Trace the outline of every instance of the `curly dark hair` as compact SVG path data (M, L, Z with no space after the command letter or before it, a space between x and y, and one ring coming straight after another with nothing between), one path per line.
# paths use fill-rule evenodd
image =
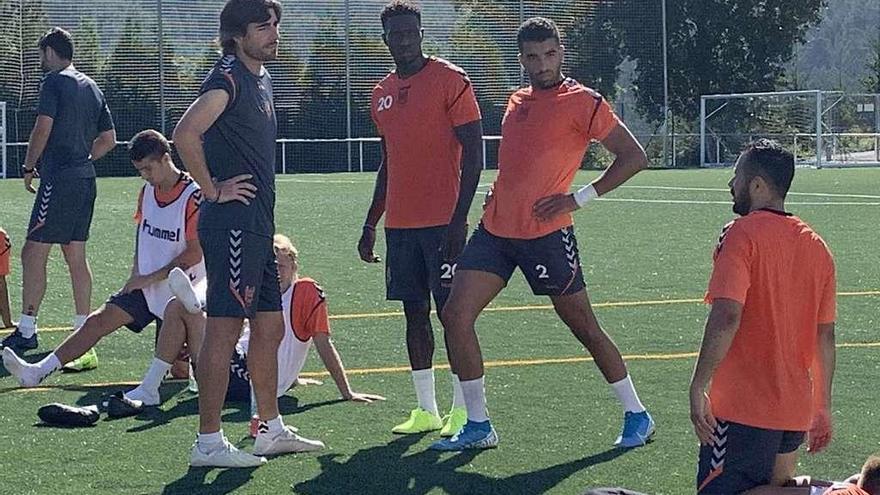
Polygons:
M381 20L383 28L384 28L388 19L394 17L404 15L413 15L421 22L421 8L413 2L408 0L393 0L384 7L381 13Z

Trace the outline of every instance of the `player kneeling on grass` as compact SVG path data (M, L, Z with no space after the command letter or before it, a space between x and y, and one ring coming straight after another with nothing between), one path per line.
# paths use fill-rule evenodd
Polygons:
M306 359L310 347L313 342L327 370L335 382L343 398L350 401L368 403L385 398L381 396L353 391L338 353L330 337L330 329L326 298L322 289L312 278L298 278L298 252L288 237L281 235L274 235L274 244L281 287L285 332L278 350L278 371L277 394L279 398L296 384ZM252 409L251 435L256 436L258 424L247 365L247 358L250 330L247 325L236 346L236 351L230 366L230 381L226 400L250 400Z
M741 493L761 486L780 487L791 480L796 470L799 446L808 438L809 452L820 452L832 439L831 409L832 381L835 365L836 282L833 256L822 238L799 218L785 211L785 199L795 174L794 157L777 142L761 138L747 146L738 159L729 186L737 219L725 226L714 253L714 265L705 301L712 305L690 388L691 419L700 442L697 491L701 494Z
M35 387L48 376L94 347L100 339L124 326L138 333L156 319L162 321L162 333L188 337L191 351L196 352L200 348L205 322L203 315L190 313L184 308L199 302L177 300L172 296L169 273L173 271L185 283L189 278L202 300L206 290L204 261L196 230L199 205L201 198L197 184L173 164L169 142L159 132L148 130L135 135L129 146L130 159L146 183L142 188L135 217L137 222L136 245L131 275L122 289L88 317L85 324L71 335L47 357L35 364L26 363L8 347L3 349L2 357L5 367L25 387ZM164 338L168 346L157 346L155 368L147 376L160 381L170 367L182 345L179 337L176 343ZM147 403L159 403L156 397L138 396Z

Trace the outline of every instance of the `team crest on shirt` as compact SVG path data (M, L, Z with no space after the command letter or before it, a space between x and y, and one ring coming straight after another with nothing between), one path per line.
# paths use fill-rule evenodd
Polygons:
M516 109L516 118L517 122L525 122L528 118L530 111L530 106L522 104Z
M408 95L410 87L408 85L407 87L403 87L399 88L398 96L398 100L401 105L405 105L408 101Z

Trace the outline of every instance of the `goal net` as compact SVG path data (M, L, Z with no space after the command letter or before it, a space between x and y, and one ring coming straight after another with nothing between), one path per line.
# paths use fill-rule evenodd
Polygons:
M793 153L798 166L829 167L880 166L880 94L863 94L823 91L783 91L777 92L705 95L701 96L700 137L701 167L731 166L741 150L751 140L759 138L771 138L778 141Z

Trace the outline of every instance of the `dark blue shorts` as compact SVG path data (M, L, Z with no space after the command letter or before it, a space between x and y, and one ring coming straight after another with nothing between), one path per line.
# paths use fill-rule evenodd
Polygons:
M27 239L32 241L50 244L67 244L73 241L84 242L88 240L96 196L96 181L93 177L85 179L69 179L58 181L41 179L30 218Z
M251 397L250 378L249 372L247 366L247 359L245 354L236 349L230 361L229 378L229 383L225 400L233 402L249 402Z
M282 311L280 285L272 238L238 230L199 230L199 238L205 259L208 283L206 312L208 317L222 317L253 318L257 312L271 312Z
M458 261L457 269L480 271L496 274L507 282L517 266L522 271L534 294L554 296L575 294L585 288L585 284L579 258L577 243L573 226L568 227L536 239L514 239L498 237L488 232L481 223L473 234Z
M117 293L111 296L106 304L112 304L120 308L132 318L132 321L124 326L130 330L138 334L151 323L157 321L157 329L161 324L161 319L152 314L142 291L136 290L128 293Z
M387 250L386 257L386 294L388 300L411 301L422 301L427 300L433 295L437 310L441 310L449 295L456 266L454 261L449 262L442 259L442 252L447 226L403 229L385 229Z
M805 439L805 432L762 429L719 419L715 431L715 442L711 445L704 445L700 447L697 480L697 489L699 494L727 494L740 493L762 485L768 484L771 480L777 455L790 453L796 451Z

